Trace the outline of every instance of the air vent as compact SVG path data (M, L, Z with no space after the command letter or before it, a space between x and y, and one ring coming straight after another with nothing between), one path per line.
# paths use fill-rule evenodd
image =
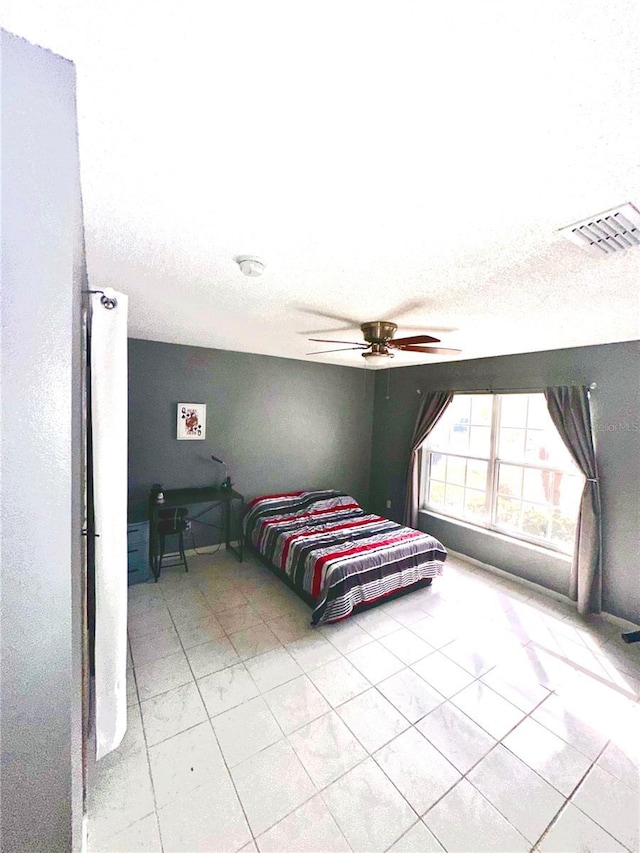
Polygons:
M630 202L619 207L612 209L570 226L560 229L560 233L572 242L598 255L609 254L624 251L640 244L640 213Z

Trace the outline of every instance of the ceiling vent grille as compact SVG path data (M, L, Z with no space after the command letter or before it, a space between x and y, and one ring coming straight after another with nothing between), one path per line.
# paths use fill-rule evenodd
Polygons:
M585 249L599 255L617 253L624 251L640 244L640 213L630 202L610 210L564 228L560 229L560 233L571 241Z

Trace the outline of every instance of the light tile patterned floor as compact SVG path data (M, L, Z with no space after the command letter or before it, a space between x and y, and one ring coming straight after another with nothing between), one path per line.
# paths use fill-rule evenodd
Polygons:
M433 586L335 625L311 629L308 608L250 556L241 565L223 550L212 556L192 556L188 575L177 569L165 571L159 583L134 586L129 590L129 727L121 747L89 770L89 851L221 852L388 851L613 851L638 850L640 735L640 646L624 646L617 627L599 617L583 622L570 604L452 558Z

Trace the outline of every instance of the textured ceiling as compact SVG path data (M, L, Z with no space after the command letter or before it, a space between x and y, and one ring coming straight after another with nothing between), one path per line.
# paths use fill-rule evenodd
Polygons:
M77 65L79 131L88 269L92 287L112 286L130 295L130 334L134 337L298 358L319 347L306 341L309 335L359 341L359 322L381 319L398 321L400 335L442 329L443 346L459 347L466 358L640 338L640 248L609 257L595 258L557 234L560 227L630 200L640 207L640 17L636 0L460 0L454 4L421 0L286 2L279 0L108 0L5 0L0 18L3 27L72 59ZM245 278L233 260L238 254L258 254L268 263L262 278ZM366 366L358 351L308 357L329 363ZM447 360L409 353L396 355L392 366Z

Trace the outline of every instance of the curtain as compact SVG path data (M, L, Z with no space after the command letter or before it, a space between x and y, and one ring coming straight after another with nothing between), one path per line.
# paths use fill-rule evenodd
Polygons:
M549 414L573 459L586 479L580 504L570 582L570 597L578 603L579 614L597 613L601 611L602 580L601 575L601 503L588 388L579 386L559 386L547 388L545 394Z
M425 394L424 398L417 417L412 437L406 491L404 519L404 524L409 527L417 528L418 518L419 496L419 450L426 438L438 422L453 398L453 393L449 391L433 391Z
M91 297L90 340L90 379L92 452L90 463L92 474L95 545L95 636L94 641L96 758L100 758L117 747L123 738L127 724L126 679L127 609L127 337L127 297L114 291L105 291L104 297L94 292Z

